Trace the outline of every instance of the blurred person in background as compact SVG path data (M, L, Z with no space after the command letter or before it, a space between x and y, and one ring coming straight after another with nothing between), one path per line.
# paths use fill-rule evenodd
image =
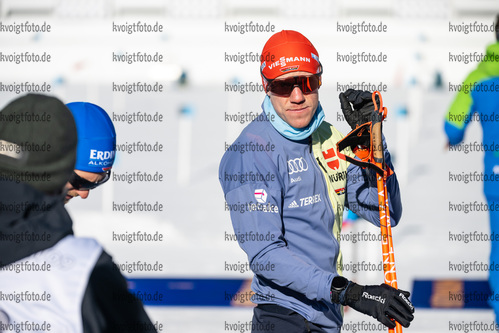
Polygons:
M103 184L109 180L111 176L111 170L115 158L116 146L116 135L114 126L110 118L104 109L94 104L85 102L73 102L66 105L72 113L76 124L78 137L77 154L75 169L66 185L67 193L65 197L65 204L75 197L80 197L85 200L89 195L89 191Z
M479 120L483 131L483 145L490 148L484 150L484 171L483 175L484 193L489 206L495 208L489 209L491 235L499 235L499 209L494 206L499 205L499 151L493 146L499 144L499 15L497 15L495 26L495 43L488 45L483 59L472 72L468 75L446 114L444 128L448 141L448 146L459 145L463 140L467 126L473 120ZM497 322L499 320L499 303L497 299L499 292L499 271L492 269L489 273L489 283L493 296L489 302L494 310ZM491 239L490 264L499 263L499 240Z
M378 193L373 170L365 170L338 158L336 143L344 137L330 124L324 121L324 112L318 98L318 90L321 84L322 70L317 50L307 38L296 31L285 30L273 35L263 47L260 71L266 94L262 106L263 112L245 128L237 139L226 151L220 163L219 178L231 216L232 224L240 246L246 253L254 275L252 283L254 309L251 332L274 332L291 333L314 332L340 332L343 321L343 305L347 305L360 312L372 316L388 327L395 327L395 319L407 328L412 320L414 309L408 298L410 294L385 284L364 286L353 282L342 276L342 260L339 243L344 205L379 227ZM369 92L349 90L340 94L340 102L346 120L352 128L370 121L375 108ZM387 179L392 225L396 225L401 217L402 209L397 177L393 173ZM390 155L386 151L385 160L391 169ZM354 154L350 149L347 153L353 158ZM227 176L238 175L239 180Z
M127 283L112 259L94 239L73 236L72 221L64 206L65 186L75 167L77 139L76 128L71 111L57 98L36 94L28 94L9 103L0 113L0 290L2 297L0 304L0 331L103 332L156 332L140 301L128 291Z

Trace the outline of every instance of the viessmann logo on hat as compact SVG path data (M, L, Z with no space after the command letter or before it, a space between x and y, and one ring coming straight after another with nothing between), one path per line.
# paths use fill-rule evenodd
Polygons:
M298 56L292 57L286 57L282 56L279 60L272 63L267 66L271 70L279 65L281 66L279 67L284 67L289 63L294 62L298 62L302 63L303 62L310 63L311 59L307 57L296 57ZM299 67L299 65L291 66L296 68L293 70L297 70ZM281 71L285 71L285 70L281 68Z

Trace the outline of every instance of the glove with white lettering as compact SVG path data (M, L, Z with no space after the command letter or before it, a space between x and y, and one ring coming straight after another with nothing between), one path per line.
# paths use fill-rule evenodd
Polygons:
M348 90L339 94L341 108L347 122L351 127L353 129L372 120L372 114L374 110L374 104L372 101L372 93L368 91L356 90L352 89L348 89ZM378 96L376 96L377 102L378 100Z
M348 281L347 285L335 298L334 291L339 289L334 286L339 283L333 279L333 284L331 290L332 301L343 305L347 305L360 312L369 315L373 317L386 326L393 329L396 326L395 321L399 322L403 327L409 327L410 323L414 318L414 307L408 298L411 294L407 291L396 289L386 284L364 286ZM342 277L341 279L347 280Z

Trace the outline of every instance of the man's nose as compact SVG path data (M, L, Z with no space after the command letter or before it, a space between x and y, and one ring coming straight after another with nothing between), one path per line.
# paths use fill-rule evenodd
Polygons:
M300 103L304 101L305 99L305 97L301 89L297 86L295 86L292 91L290 97L291 102L298 103Z
M89 195L89 190L78 190L75 192L77 192L79 196L83 199L86 199Z

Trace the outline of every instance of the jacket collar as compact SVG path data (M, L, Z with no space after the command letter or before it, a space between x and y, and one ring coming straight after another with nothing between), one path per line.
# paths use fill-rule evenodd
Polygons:
M47 195L24 183L18 183L10 181L0 181L0 267L4 266L33 254L51 247L64 237L73 233L71 218L65 209L62 196L53 196Z

